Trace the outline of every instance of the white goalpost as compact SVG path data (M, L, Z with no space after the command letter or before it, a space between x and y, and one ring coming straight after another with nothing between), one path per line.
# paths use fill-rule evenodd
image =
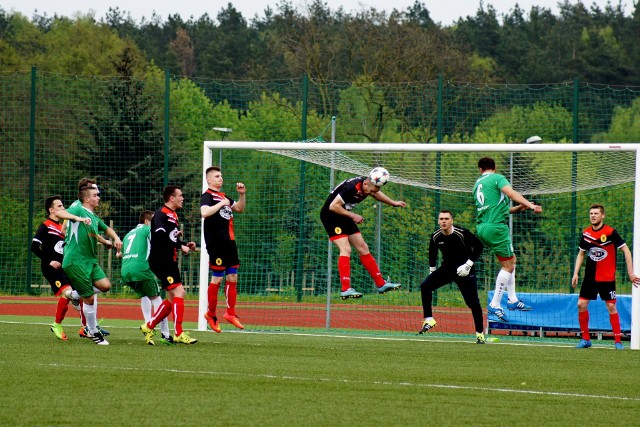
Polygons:
M204 141L202 168L202 192L208 188L203 171L214 164L213 150L248 150L256 152L274 153L331 169L335 168L346 174L356 175L368 173L374 161L384 166L390 161L396 162L393 168L389 167L392 183L422 188L426 191L442 189L455 193L470 192L473 186L473 181L478 174L477 159L480 155L490 155L496 153L511 157L511 165L518 158L528 155L541 157L527 160L526 166L516 166L524 171L522 176L517 177L518 184L513 187L524 194L552 194L560 185L565 193L578 192L596 185L605 186L626 183L633 186L632 219L612 218L612 225L619 229L620 221L626 220L628 230L626 238L633 241L633 267L636 274L640 274L640 167L639 144L475 144L355 143ZM201 226L201 251L199 275L199 303L198 330L207 330L207 323L204 317L208 305L207 292L210 274L203 232ZM631 286L630 349L640 350L640 287ZM573 155L589 156L591 172L585 167L578 169L570 164ZM540 163L543 172L534 178L532 172ZM588 216L580 210L581 225ZM447 162L455 154L455 168ZM628 278L618 276L618 286ZM376 160L368 161L362 156L373 156ZM566 271L573 271L573 265L565 265ZM231 168L239 168L243 165L233 164ZM428 215L435 216L437 212L428 212ZM413 209L426 209L423 205ZM321 206L313 206L318 212ZM498 171L509 177L503 170ZM578 247L570 249L578 252ZM577 307L574 315L577 320Z

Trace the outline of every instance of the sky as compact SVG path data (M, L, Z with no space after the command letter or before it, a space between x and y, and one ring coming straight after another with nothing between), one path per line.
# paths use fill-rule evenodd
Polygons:
M51 16L55 14L72 17L78 12L85 14L92 11L97 19L104 17L109 8L118 7L121 11L130 12L133 19L138 23L142 17L150 18L154 11L164 20L170 15L178 14L186 21L192 16L197 19L207 12L213 20L221 10L226 8L229 2L249 21L256 15L263 17L264 11L269 5L274 11L281 0L215 0L211 1L197 0L65 0L0 0L0 7L8 12L15 11L31 18L37 9L38 14ZM480 0L420 0L429 11L432 20L445 26L449 26L461 17L474 16L480 4ZM341 5L348 14L372 7L390 12L394 8L403 11L414 4L415 0L323 0L331 10L337 10ZM485 9L490 3L496 10L498 15L509 13L517 2L527 15L533 5L550 9L554 14L558 14L557 4L561 0L484 0ZM633 0L610 0L612 4L622 3L626 15L630 15L633 10ZM291 4L300 11L305 10L305 6L309 4L309 0L290 0ZM586 0L581 2L588 7L595 3L603 10L608 0ZM576 4L579 0L568 0Z

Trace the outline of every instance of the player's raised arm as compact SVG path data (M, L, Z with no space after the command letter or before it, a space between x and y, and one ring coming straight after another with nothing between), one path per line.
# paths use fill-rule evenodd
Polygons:
M235 212L241 213L244 211L246 204L246 187L244 183L238 182L236 185L236 189L240 198L233 204L232 209Z
M528 200L518 192L508 185L504 186L500 190L509 197L513 201L518 204L523 206L523 208L519 208L516 206L514 212L519 212L525 209L532 209L536 213L542 213L542 207Z
M381 191L378 191L372 195L372 197L381 202L394 207L406 207L406 203L403 201L397 201L392 199L386 195Z

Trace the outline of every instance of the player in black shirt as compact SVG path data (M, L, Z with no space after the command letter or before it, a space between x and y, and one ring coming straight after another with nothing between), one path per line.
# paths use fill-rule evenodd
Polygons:
M187 332L183 330L182 325L184 314L184 300L185 292L183 287L177 258L179 249L186 255L197 248L195 242L184 243L180 238L181 233L178 219L177 210L182 208L184 203L184 196L179 186L169 185L163 191L164 205L154 213L152 218L149 263L150 268L161 282L163 288L167 293L167 297L158 308L150 321L140 326L148 344L153 344L154 327L173 312L174 316L174 326L175 334L172 340L177 343L193 344L198 341L190 337Z
M69 280L62 269L64 238L63 224L60 220L66 219L81 220L77 217L66 212L60 197L56 195L45 199L45 210L47 214L47 218L39 227L32 241L31 251L41 259L41 270L43 275L51 285L52 292L58 298L55 320L51 327L52 332L61 340L67 340L67 337L61 325L68 309L69 301L73 302L73 307L79 310L79 304L80 296L72 288Z
M237 291L238 269L240 264L233 225L234 212L239 213L243 212L246 204L246 186L240 182L236 183L236 189L239 199L235 201L222 191L223 179L221 169L216 166L211 166L205 170L206 181L209 187L203 194L201 198L201 215L204 220L203 230L206 247L209 257L209 265L212 272L212 278L208 288L208 309L204 316L213 331L220 333L221 329L216 316L216 310L219 290L223 277L225 277L225 284L224 291L226 299L226 311L222 317L239 329L244 329L237 316L235 309L237 297Z
M386 180L379 185L373 183L371 175L347 179L340 184L332 191L321 209L320 218L330 239L339 249L338 269L341 285L341 299L359 298L363 295L351 287L350 261L352 245L360 255L360 260L374 281L379 294L397 289L402 285L386 282L382 276L376 261L370 253L357 225L364 222L364 217L351 211L355 206L369 196L388 205L396 207L406 207L406 202L393 200L380 191L381 186L385 184ZM373 172L381 168L375 168ZM384 171L388 177L388 172Z
M483 246L480 240L467 229L453 225L453 214L447 210L441 210L438 216L439 229L432 234L429 245L429 257L430 273L421 285L421 292L424 318L420 335L436 326L436 322L432 315L432 292L451 282L456 282L467 306L471 309L476 331L476 341L479 345L485 343L483 332L483 315L477 291L477 283L474 265L482 252ZM436 268L438 251L442 252L442 261L439 268Z

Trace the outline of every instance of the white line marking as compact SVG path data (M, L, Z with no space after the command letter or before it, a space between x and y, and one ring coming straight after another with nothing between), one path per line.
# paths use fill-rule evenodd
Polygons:
M422 336L419 338L412 334L408 337L396 336L397 337L385 336L351 335L323 333L279 331L243 330L230 330L224 330L224 333L241 334L276 335L284 335L304 337L316 337L369 340L390 341L406 341L432 343L459 343L470 344L476 347L475 337L464 338L437 336ZM501 345L514 346L537 347L574 348L577 342L570 342L565 344L561 344L550 342L528 341L524 342L520 341L510 341L509 338L501 337L507 339L506 341L494 342L490 342L485 345ZM36 325L51 326L51 323L10 321L0 320L0 324L13 324ZM589 350L616 350L612 345L602 345L596 344ZM105 324L103 326L110 329L139 329L138 326L116 326ZM196 329L188 329L184 329L191 332L210 334L210 331L200 331ZM75 327L79 327L79 324L68 324L68 326Z
M217 376L232 376L293 381L304 381L315 382L319 381L340 383L345 384L356 384L429 388L460 390L467 390L487 392L513 393L559 397L573 397L589 399L601 399L625 401L640 401L640 398L618 396L596 395L577 393L511 389L507 388L497 388L470 386L405 382L377 381L367 381L343 379L319 378L266 374L255 374L241 373L175 369L153 368L124 367L97 365L79 365L56 363L50 363L48 364L35 364L39 366L76 369L86 369L91 370L96 369L147 372L170 373Z

